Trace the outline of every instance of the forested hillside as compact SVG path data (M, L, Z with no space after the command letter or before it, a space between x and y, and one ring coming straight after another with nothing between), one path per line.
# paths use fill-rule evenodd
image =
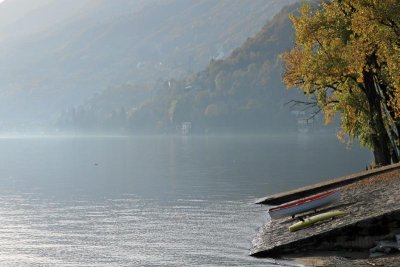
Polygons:
M222 58L230 54L233 49L240 46L248 37L253 35L286 4L296 0L217 0L141 0L137 1L125 0L84 0L80 1L60 0L7 0L0 5L0 119L7 128L20 125L28 127L36 122L53 120L60 110L77 105L97 92L120 85L136 84L153 87L159 81L183 78L205 68L212 58Z
M112 131L141 132L145 131L156 132L173 132L181 127L182 122L192 122L192 131L201 133L208 132L258 132L290 130L297 131L297 122L289 107L285 103L294 98L300 99L305 98L296 91L286 90L282 83L282 64L279 55L293 46L294 42L294 34L291 22L288 17L289 13L296 12L298 4L285 8L261 29L253 38L249 38L241 47L233 51L231 55L225 59L213 59L206 69L186 79L170 79L151 85L116 87L96 96L80 107L65 112L59 122L60 127L66 129L82 129L82 125L87 131ZM136 101L142 94L148 95L145 102ZM133 99L120 105L128 98ZM115 102L112 97L116 98Z

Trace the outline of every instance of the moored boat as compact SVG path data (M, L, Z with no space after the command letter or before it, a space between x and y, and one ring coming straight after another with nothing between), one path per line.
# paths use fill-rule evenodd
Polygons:
M276 219L288 216L293 216L305 212L329 205L339 200L340 198L340 191L336 190L332 190L326 192L315 195L285 204L269 209L268 212L272 219Z

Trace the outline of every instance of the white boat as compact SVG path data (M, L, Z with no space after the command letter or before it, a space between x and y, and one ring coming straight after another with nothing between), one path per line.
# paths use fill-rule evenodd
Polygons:
M309 197L298 200L269 209L268 212L272 219L276 219L288 216L293 216L305 212L329 205L339 200L340 198L340 191L336 190L332 190L327 192L322 193Z

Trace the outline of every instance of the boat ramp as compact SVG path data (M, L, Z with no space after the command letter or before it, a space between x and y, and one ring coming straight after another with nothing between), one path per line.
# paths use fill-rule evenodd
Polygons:
M336 251L357 251L367 257L370 248L375 247L375 241L393 239L400 231L400 163L376 169L367 171L349 176L339 178L260 199L257 203L272 205L277 205L300 198L335 188L341 190L341 197L340 201L318 211L323 212L331 210L337 210L346 211L348 215L329 221L318 224L311 227L294 232L289 232L288 227L299 220L290 217L266 222L260 229L253 242L250 254L256 257L278 257L298 253Z

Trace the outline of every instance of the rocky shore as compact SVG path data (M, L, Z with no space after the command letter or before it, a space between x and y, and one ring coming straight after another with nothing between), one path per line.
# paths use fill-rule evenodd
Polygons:
M355 259L351 257L357 256L355 252L355 255L351 256L350 255L346 256L319 255L311 256L300 256L296 258L290 258L295 261L295 262L305 266L316 267L369 267L374 266L397 267L400 265L400 255L397 254L385 256L377 258L371 258Z

